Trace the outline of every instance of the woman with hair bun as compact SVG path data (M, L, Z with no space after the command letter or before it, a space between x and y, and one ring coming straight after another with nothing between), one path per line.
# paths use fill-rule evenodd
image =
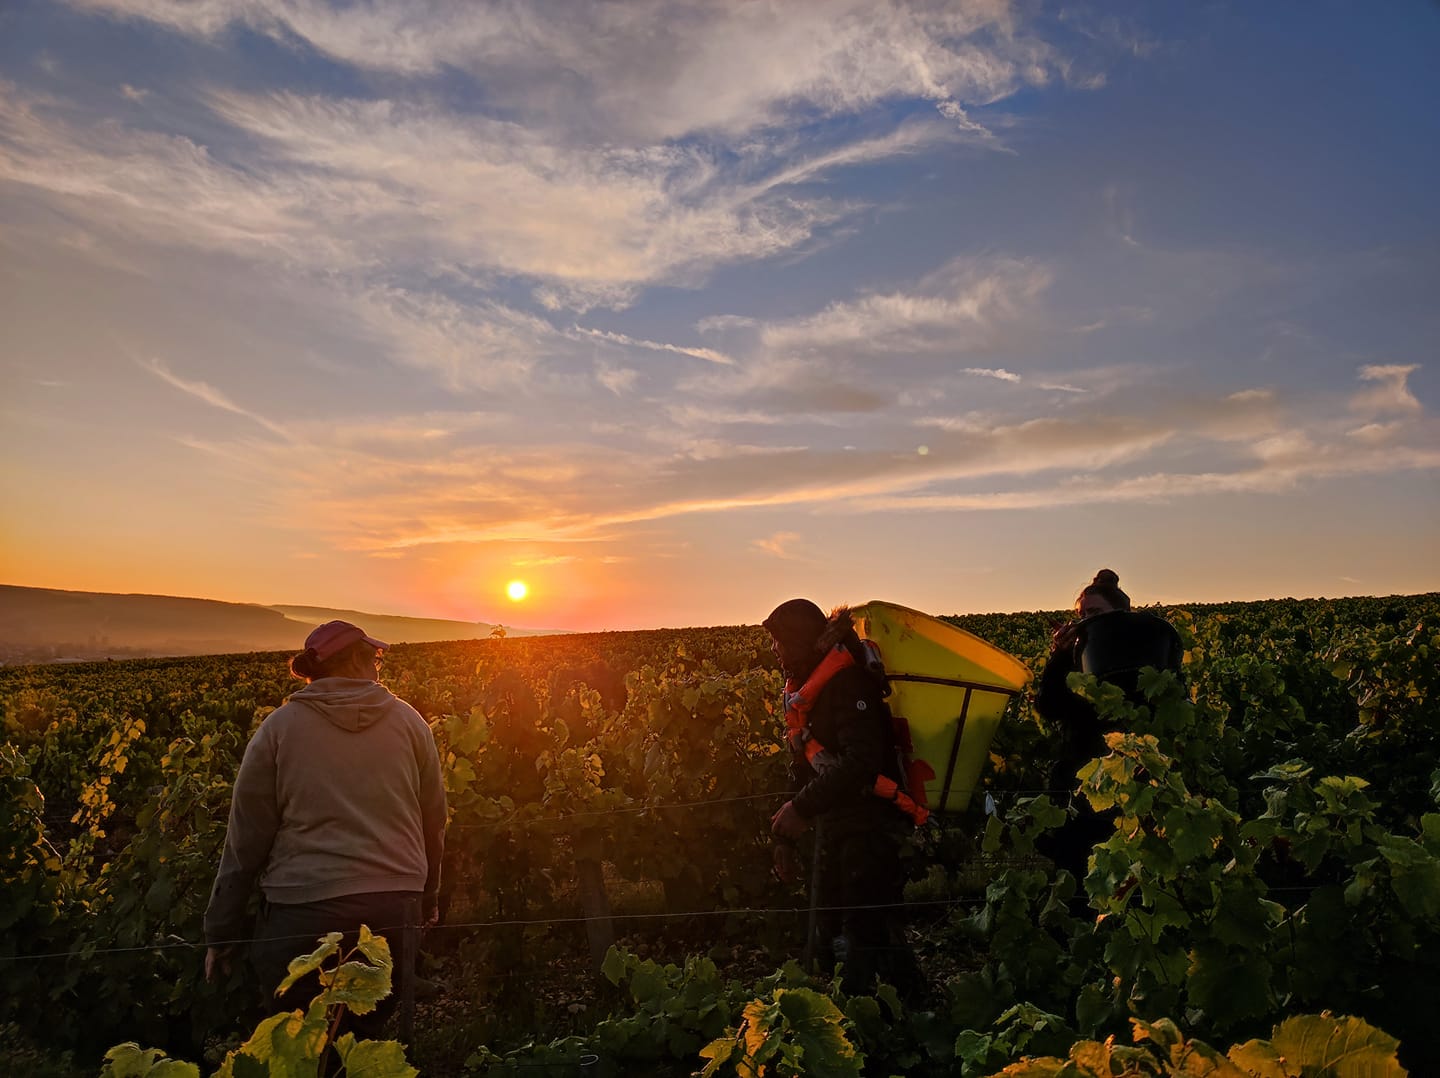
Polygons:
M435 921L447 803L433 734L421 715L377 682L387 645L346 621L332 621L316 628L290 662L291 674L307 683L262 722L246 747L235 783L223 854L204 920L207 980L228 971L236 940L247 936L245 910L258 881L264 899L249 956L267 996L282 981L291 958L312 950L316 939L331 931L343 931L351 941L362 924L387 937L399 976L410 967L401 928L417 915L427 924ZM307 984L290 989L282 1006L308 1005ZM389 1011L382 1005L377 1022Z
M1051 772L1049 787L1070 803L1073 815L1060 830L1051 834L1042 852L1052 857L1058 868L1070 871L1082 887L1091 850L1111 833L1113 814L1096 814L1085 797L1073 797L1079 770L1091 760L1108 752L1103 736L1114 728L1102 724L1090 702L1069 691L1066 680L1070 672L1081 671L1122 687L1132 699L1136 699L1138 672L1148 666L1180 672L1183 649L1174 627L1156 615L1131 611L1131 599L1119 586L1119 576L1111 569L1100 569L1075 600L1076 618L1054 630L1050 656L1042 673L1035 701L1036 710L1060 733L1059 755Z

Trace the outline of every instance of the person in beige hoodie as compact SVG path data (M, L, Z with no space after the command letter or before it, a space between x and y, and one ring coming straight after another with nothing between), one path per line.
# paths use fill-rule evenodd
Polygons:
M291 673L307 683L265 719L247 745L235 783L224 850L204 920L207 979L228 970L238 941L246 936L246 909L258 881L263 900L249 957L267 994L285 977L290 959L313 950L317 938L330 931L356 932L362 923L389 940L397 974L415 957L404 953L402 931L407 911L417 900L423 923L435 923L447 803L433 732L416 710L377 682L386 645L349 622L332 621L312 631L304 651L290 660ZM281 1004L305 1006L304 989L297 985Z

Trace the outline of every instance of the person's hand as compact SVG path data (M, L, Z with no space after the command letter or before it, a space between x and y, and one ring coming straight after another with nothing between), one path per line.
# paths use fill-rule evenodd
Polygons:
M1064 624L1055 629L1052 635L1052 652L1059 652L1073 647L1077 641L1079 630L1079 621L1072 621Z
M784 884L794 884L800 877L800 859L795 845L790 840L780 840L774 844L772 852L773 869L778 879Z
M211 946L206 949L204 964L204 974L207 982L214 983L221 978L230 974L232 967L233 948L228 946L224 947Z
M426 895L422 902L422 928L434 928L439 922L438 895Z
M772 833L782 838L789 839L796 839L810 827L810 821L803 816L796 810L792 801L788 801L772 816L771 825Z

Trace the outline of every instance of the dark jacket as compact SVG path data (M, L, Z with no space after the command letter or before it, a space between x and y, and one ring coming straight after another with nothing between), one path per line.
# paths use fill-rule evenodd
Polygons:
M850 667L835 674L822 690L808 716L810 735L826 749L812 764L799 757L792 760L792 778L801 788L792 801L797 812L808 819L823 817L828 830L895 826L909 821L897 807L872 793L875 778L881 773L899 782L900 774L894 746L890 712L880 682L860 667Z
M1068 791L1074 789L1076 772L1088 761L1107 752L1103 735L1120 728L1100 721L1092 705L1067 689L1067 674L1089 668L1101 681L1119 686L1132 703L1144 703L1138 684L1139 670L1148 665L1180 672L1184 648L1173 626L1149 613L1114 612L1095 616L1081 625L1091 626L1099 640L1100 625L1110 630L1106 647L1085 651L1090 641L1083 626L1075 646L1052 653L1042 673L1035 701L1036 710L1060 732L1060 752L1051 776L1051 788Z
M1049 785L1057 795L1071 793L1076 785L1076 773L1086 762L1105 753L1104 734L1110 727L1102 727L1094 709L1089 702L1071 692L1065 683L1068 674L1078 669L1073 649L1063 649L1052 653L1042 672L1035 700L1036 710L1058 731L1060 743L1057 760L1051 772Z

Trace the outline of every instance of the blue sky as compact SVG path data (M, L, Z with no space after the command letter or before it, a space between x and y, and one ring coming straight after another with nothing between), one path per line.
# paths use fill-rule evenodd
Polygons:
M792 593L830 604L880 596L938 613L1061 607L1104 564L1139 602L1420 591L1440 587L1440 436L1436 420L1440 220L1431 188L1440 172L1440 8L1433 4L648 3L564 4L321 3L310 0L17 0L0 11L0 298L4 474L0 556L8 583L298 603L575 628L754 622ZM502 598L515 577L532 587L523 608Z

